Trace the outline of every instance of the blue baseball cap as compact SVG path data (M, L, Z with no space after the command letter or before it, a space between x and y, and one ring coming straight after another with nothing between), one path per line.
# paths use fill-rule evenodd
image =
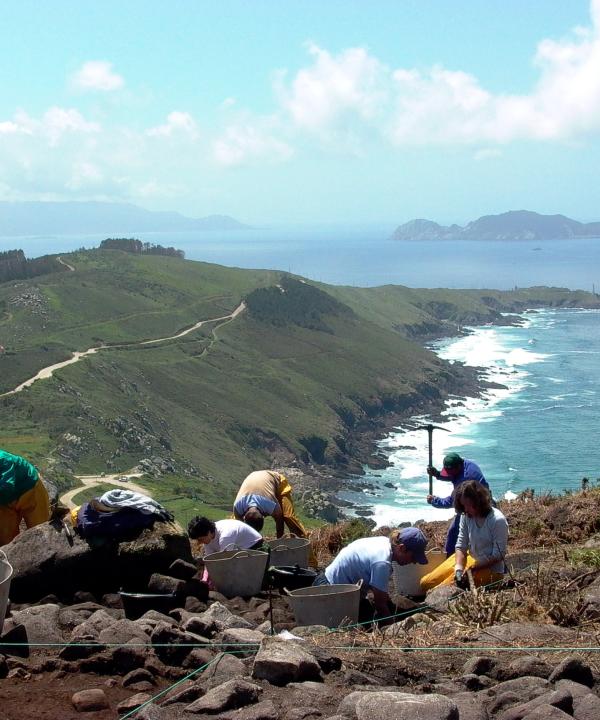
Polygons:
M428 541L426 537L420 529L416 527L409 527L401 530L398 537L399 542L403 544L407 550L411 552L415 563L424 565L428 563L425 551Z

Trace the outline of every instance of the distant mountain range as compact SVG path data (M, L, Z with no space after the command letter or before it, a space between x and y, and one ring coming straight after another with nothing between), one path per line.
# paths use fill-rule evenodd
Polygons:
M582 223L562 215L543 215L531 211L521 210L507 212L502 214L483 216L463 227L458 225L444 226L430 220L416 219L399 226L392 235L392 239L404 241L425 240L521 240L525 241L578 238L585 237L600 237L600 222Z
M187 217L176 212L157 212L147 210L132 204L103 202L12 202L0 201L0 236L13 236L63 234L103 234L120 237L124 235L145 232L235 230L248 228L230 216L214 215L196 219Z

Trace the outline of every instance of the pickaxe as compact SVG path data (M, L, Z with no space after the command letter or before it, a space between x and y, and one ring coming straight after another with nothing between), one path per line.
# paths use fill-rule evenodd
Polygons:
M449 432L447 429L439 426L436 426L432 424L418 426L416 429L422 429L427 430L428 434L428 447L429 455L428 470L432 467L433 456L432 440L433 430L437 429ZM432 479L432 475L430 471L428 472L429 480L429 495L432 495L433 486Z

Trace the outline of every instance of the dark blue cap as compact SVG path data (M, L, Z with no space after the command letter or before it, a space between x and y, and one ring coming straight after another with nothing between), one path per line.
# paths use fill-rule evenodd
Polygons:
M411 552L415 563L426 565L428 562L425 552L426 547L428 542L426 537L420 529L416 527L409 527L401 530L399 537L399 542L403 544L407 550Z

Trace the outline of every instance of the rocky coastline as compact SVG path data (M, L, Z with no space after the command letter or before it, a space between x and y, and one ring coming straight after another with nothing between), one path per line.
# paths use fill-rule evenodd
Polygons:
M337 494L344 489L365 490L375 488L374 484L364 480L364 466L374 469L383 469L390 466L387 453L378 447L378 443L392 431L414 425L414 417L427 416L433 424L441 421L443 411L449 398L459 398L459 402L472 398L480 398L487 390L505 387L482 378L486 368L477 368L457 364L444 368L426 384L422 385L416 393L399 398L379 398L363 406L364 411L362 417L345 426L341 444L346 451L338 454L334 463L326 466L310 462L301 467L296 464L287 465L282 468L295 482L301 496L310 500L304 504L309 515L333 522L346 518L348 511L359 516L367 517L371 514L367 506L358 506L339 498ZM426 334L423 339L423 343L446 336L438 334L434 336ZM516 318L511 316L506 324L518 324Z

